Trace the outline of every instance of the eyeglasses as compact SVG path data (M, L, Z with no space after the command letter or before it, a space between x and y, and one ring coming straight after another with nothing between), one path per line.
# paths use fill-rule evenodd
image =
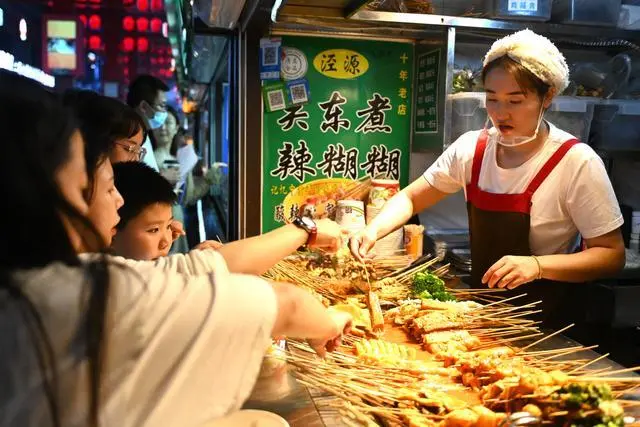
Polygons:
M129 142L115 141L114 144L122 147L129 153L137 157L138 161L142 161L148 151L144 148L139 146L133 142Z

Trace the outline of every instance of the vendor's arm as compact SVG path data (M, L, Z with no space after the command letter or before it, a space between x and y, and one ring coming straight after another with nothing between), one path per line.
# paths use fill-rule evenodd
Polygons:
M366 256L373 247L376 241L402 226L414 215L434 205L450 194L455 193L465 186L467 178L467 170L472 158L478 132L469 132L461 137L449 147L423 175L397 194L387 202L378 216L360 232L354 235L350 241L350 248L353 255L360 259Z
M581 283L613 275L624 267L625 261L625 248L620 228L601 236L589 239L585 239L586 249L580 252L571 254L558 254L534 257L518 256L505 256L490 268L483 277L483 282L490 287L498 287L512 289L539 278L562 282Z
M572 149L570 155L583 157L581 164L566 189L567 194L564 206L586 245L586 249L578 253L568 254L543 255L536 258L507 256L501 259L485 273L482 281L491 287L495 286L513 288L536 279L540 273L543 279L566 282L583 282L613 275L625 266L625 250L620 228L623 222L618 202L602 160L588 146L580 144Z
M351 238L350 245L351 250L354 256L361 258L366 256L377 240L382 238L403 225L415 214L429 207L434 205L449 194L439 190L428 182L422 176L389 200L384 206L381 212L367 225L365 229L355 235Z
M289 224L262 235L233 242L224 245L217 250L224 258L231 272L259 275L263 274L284 258L290 255L307 242L309 233L295 225ZM329 252L334 252L338 250L341 243L341 228L334 222L327 219L316 221L317 229L317 236L314 243L311 247L325 250Z

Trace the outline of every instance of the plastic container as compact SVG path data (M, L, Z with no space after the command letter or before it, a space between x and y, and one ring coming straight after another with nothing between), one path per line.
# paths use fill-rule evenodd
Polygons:
M488 14L493 18L512 20L539 21L548 21L551 16L551 0L486 0L485 6Z
M573 135L581 141L587 143L589 138L596 100L592 98L584 97L577 97L559 96L554 99L552 104L545 114L545 119L559 128Z
M480 130L484 128L487 118L487 114L485 104L485 92L465 92L451 95L449 99L452 101L451 138L451 144L463 134L472 130Z
M545 119L584 142L588 142L592 120L594 115L595 99L586 97L574 97L560 96L555 98L551 106L545 115ZM450 96L452 103L452 125L451 129L452 142L466 132L473 130L480 130L484 128L487 118L485 99L485 93L481 92L457 93Z
M621 0L553 0L552 17L552 21L568 24L603 26L616 26L620 16Z
M372 187L369 194L369 204L380 208L390 199L399 192L400 186L399 181L394 180L372 179Z
M606 149L640 149L640 102L631 100L605 100L595 104L593 121L591 127L590 144L594 147Z
M357 200L341 200L337 202L336 217L336 222L344 229L352 233L359 231L365 227L365 217L364 202Z

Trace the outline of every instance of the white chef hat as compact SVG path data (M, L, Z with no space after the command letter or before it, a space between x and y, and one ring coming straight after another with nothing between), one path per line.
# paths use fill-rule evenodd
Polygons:
M543 81L556 89L558 94L562 93L569 84L569 70L564 57L554 44L544 36L539 35L528 29L526 29L507 36L494 42L484 59L483 64L484 68L493 61L505 55L521 65Z

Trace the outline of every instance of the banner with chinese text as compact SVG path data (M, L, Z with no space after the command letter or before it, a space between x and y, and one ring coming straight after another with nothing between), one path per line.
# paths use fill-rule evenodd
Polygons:
M379 41L287 36L282 39L283 50L282 75L285 79L306 78L309 90L307 103L272 112L264 112L263 125L262 231L266 232L283 224L285 218L295 215L296 206L291 207L292 212L285 212L282 203L289 191L303 183L324 178L340 178L357 179L366 175L400 180L402 187L407 184L409 169L412 105L413 44Z

